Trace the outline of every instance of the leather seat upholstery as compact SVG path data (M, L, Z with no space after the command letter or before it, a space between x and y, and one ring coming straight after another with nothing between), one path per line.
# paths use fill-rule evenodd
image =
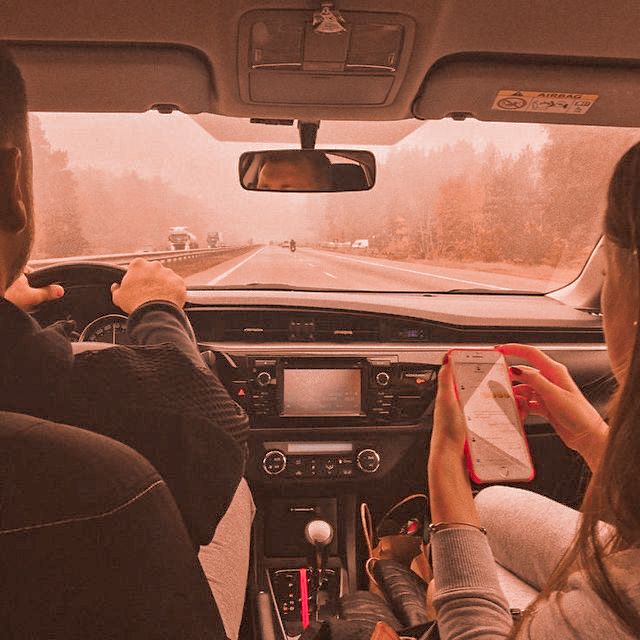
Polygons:
M3 637L63 639L110 638L225 638L221 619L173 497L157 471L141 456L121 443L85 430L12 413L0 412L0 569L3 587L0 602L0 625Z

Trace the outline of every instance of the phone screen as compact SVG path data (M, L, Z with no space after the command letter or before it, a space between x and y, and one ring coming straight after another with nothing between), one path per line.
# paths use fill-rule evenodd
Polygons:
M454 350L451 357L460 402L465 418L468 435L467 440L469 460L474 478L481 482L512 480L517 481L530 480L533 476L533 468L527 443L522 430L505 360L500 352L489 350Z

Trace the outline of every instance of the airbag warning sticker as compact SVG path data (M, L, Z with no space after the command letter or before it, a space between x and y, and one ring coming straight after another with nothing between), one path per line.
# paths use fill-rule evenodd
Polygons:
M599 97L595 94L527 91L509 90L500 90L496 96L492 108L494 110L517 112L527 112L578 115L584 115Z

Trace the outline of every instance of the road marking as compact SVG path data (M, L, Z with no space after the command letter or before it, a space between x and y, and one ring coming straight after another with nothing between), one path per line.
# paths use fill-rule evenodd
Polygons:
M316 266L315 263L307 262L306 264L311 267L315 267Z
M366 265L379 267L387 269L392 269L400 271L424 276L428 276L439 279L455 281L482 287L508 291L512 288L498 286L476 281L469 280L458 278L442 276L428 272L409 269L386 264L382 264L368 261L363 259L354 258L333 254L329 254L334 258L361 263Z
M221 274L217 276L207 283L209 285L214 285L218 283L247 262L265 249L266 249L266 246L263 246L240 262L226 271Z
M337 279L337 276L334 275L330 273L325 271L324 274L332 278Z

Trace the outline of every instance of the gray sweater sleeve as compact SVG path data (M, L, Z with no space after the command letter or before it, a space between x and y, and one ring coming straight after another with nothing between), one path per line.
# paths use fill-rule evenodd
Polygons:
M442 529L432 536L431 545L435 585L434 604L437 614L439 632L442 640L494 640L507 637L512 627L512 621L507 602L499 584L492 553L485 535L479 531L465 528Z
M431 543L435 583L434 605L437 612L441 640L497 640L508 637L512 627L508 605L499 585L493 556L486 537L481 532L469 529L453 528L440 531L433 535ZM634 636L624 629L608 607L594 592L584 571L576 571L569 578L566 588L561 592L555 592L538 604L530 620L530 626L517 635L528 640L601 640L606 637L621 640L633 640ZM610 555L605 561L610 578L617 589L625 593L640 611L640 549L631 549Z

